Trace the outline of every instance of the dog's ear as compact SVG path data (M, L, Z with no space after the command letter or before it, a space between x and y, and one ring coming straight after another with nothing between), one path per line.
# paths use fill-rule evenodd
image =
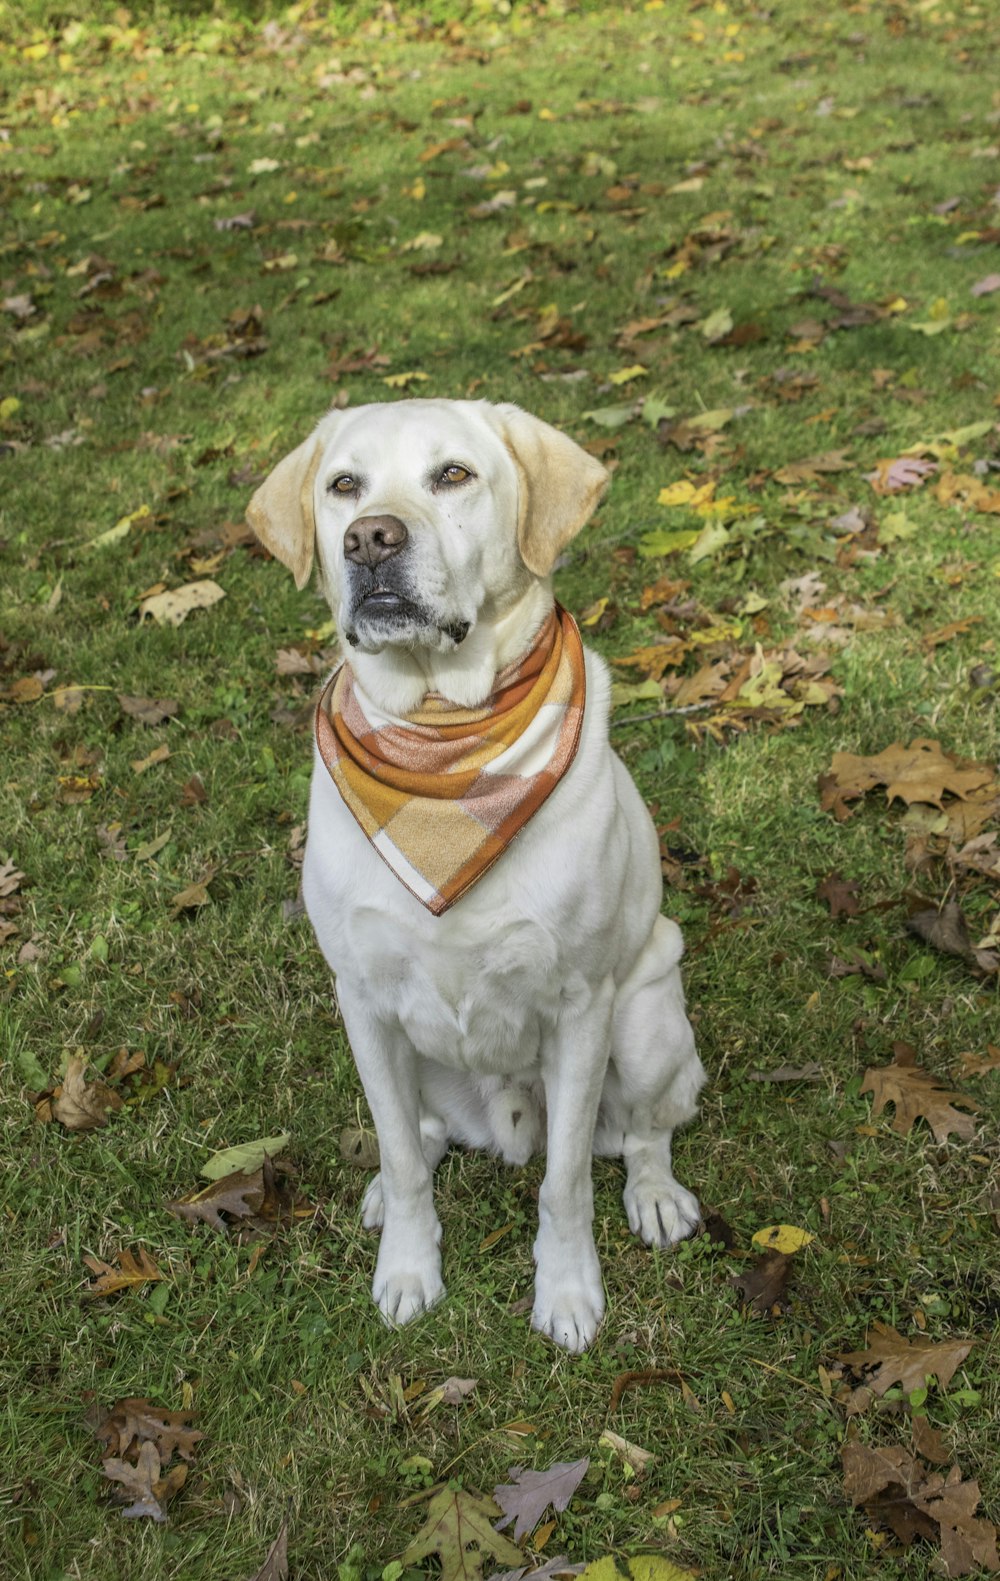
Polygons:
M580 531L596 507L610 480L608 472L597 460L554 427L510 404L495 408L503 438L515 462L518 474L518 544L523 561L536 576L549 575L560 552Z
M246 512L247 521L265 547L293 573L297 587L303 588L309 578L313 562L316 528L313 488L323 449L323 439L315 432L301 445L281 460L253 495Z

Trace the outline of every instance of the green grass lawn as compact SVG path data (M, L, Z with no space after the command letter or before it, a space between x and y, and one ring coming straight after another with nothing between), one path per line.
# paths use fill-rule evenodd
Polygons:
M0 247L0 1032L3 1121L3 1574L40 1581L250 1577L290 1508L291 1576L374 1581L423 1524L427 1491L450 1480L487 1495L511 1468L591 1457L587 1476L536 1557L659 1554L708 1578L923 1578L936 1573L930 1544L904 1548L844 1498L841 1445L909 1443L907 1401L897 1391L848 1420L835 1361L884 1321L909 1338L974 1340L967 1362L922 1407L999 1521L998 1071L962 1074L998 1042L996 981L906 933L907 896L960 901L975 943L991 932L998 879L947 864L939 832L922 867L904 862L920 816L874 790L845 823L822 810L816 783L837 750L869 755L916 737L995 766L1000 624L1000 291L972 289L1000 270L1000 116L993 7L870 2L838 7L653 3L642 8L475 5L462 25L298 6L268 22L105 11L105 23L67 21L71 9L0 7L4 237ZM627 1234L617 1165L594 1168L609 1315L590 1354L567 1358L526 1326L540 1163L520 1172L452 1152L437 1177L448 1301L405 1332L384 1329L367 1296L376 1247L357 1220L366 1174L342 1158L340 1132L366 1118L331 983L296 899L309 774L312 676L277 673L281 648L328 663L328 610L249 543L240 525L253 486L333 400L354 405L408 393L518 401L616 463L611 495L557 574L557 592L609 659L681 636L665 702L704 664L795 652L836 684L790 719L787 702L657 714L661 697L622 692L612 733L676 855L665 903L688 937L687 986L709 1079L700 1120L677 1140L678 1175L733 1232L653 1255ZM194 1411L205 1436L164 1526L111 1509L86 1411L131 1395ZM166 1213L214 1150L285 1130L306 1215L246 1245ZM922 1120L902 1135L859 1089L898 1044L979 1105L977 1136L938 1143ZM74 1054L107 1076L120 1049L146 1057L106 1128L77 1133L36 1121L29 1095L57 1084ZM781 1312L748 1314L731 1279L754 1267L753 1232L779 1222L808 1229ZM167 1279L94 1300L84 1259L144 1248ZM175 627L138 619L141 596L212 577L226 597ZM916 446L938 469L897 493L878 494L863 475ZM860 914L834 920L815 887L834 870L859 884ZM175 716L151 727L122 710L117 693L176 702ZM607 1426L656 1457L638 1478L599 1439ZM711 485L707 512L658 503L661 489ZM423 1404L450 1375L479 1380L459 1406ZM608 1415L616 1377L656 1368L671 1377L630 1387ZM753 1072L816 1065L818 1080L756 1082ZM173 897L201 881L208 903L178 910ZM687 533L670 554L647 553L662 532ZM831 956L868 971L829 975Z

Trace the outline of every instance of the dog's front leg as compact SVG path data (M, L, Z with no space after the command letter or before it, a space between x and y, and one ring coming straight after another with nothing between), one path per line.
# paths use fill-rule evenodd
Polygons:
M542 1067L547 1113L547 1166L539 1197L539 1227L534 1249L536 1272L532 1326L572 1352L584 1351L594 1339L605 1309L602 1277L593 1237L592 1149L594 1132L608 1059L614 987L609 978L582 1002L563 1008L552 1036L543 1041Z
M441 1227L433 1206L432 1172L421 1143L416 1056L402 1031L370 1014L362 993L356 996L338 980L338 998L379 1141L383 1225L372 1290L374 1300L388 1323L405 1324L444 1296L440 1254Z

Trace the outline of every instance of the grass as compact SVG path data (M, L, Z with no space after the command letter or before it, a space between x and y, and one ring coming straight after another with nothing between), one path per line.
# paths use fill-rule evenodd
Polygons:
M882 1319L911 1334L975 1339L966 1367L926 1408L998 1518L997 1229L986 1202L996 1178L1000 1077L959 1082L981 1105L978 1141L939 1146L920 1125L904 1137L871 1118L860 1077L904 1039L946 1080L996 1033L996 987L904 934L905 890L943 897L948 875L906 873L901 811L872 796L846 825L820 812L814 783L837 749L869 753L919 734L983 761L996 752L997 518L940 504L928 485L904 501L914 535L848 563L828 522L856 503L887 512L860 474L913 444L996 415L998 302L969 288L996 268L996 115L990 8L859 4L830 14L795 2L769 14L747 6L475 10L460 28L280 15L271 31L227 14L78 23L37 7L34 33L1 11L6 240L0 258L3 298L31 297L28 317L7 308L0 363L2 685L52 670L40 702L3 701L0 852L27 875L0 977L5 1222L2 1486L7 1574L46 1581L251 1575L292 1503L292 1575L374 1580L422 1524L421 1490L449 1477L487 1493L512 1465L591 1457L591 1471L543 1550L579 1560L653 1550L710 1577L925 1578L933 1554L884 1542L844 1500L838 1466L847 1425L819 1372ZM275 675L278 648L323 645L324 605L242 544L205 572L260 476L342 390L351 403L394 397L384 376L414 370L416 393L515 399L587 442L605 433L584 412L654 392L681 414L742 406L713 454L664 448L641 420L614 430L615 488L557 579L575 613L608 596L618 615L590 639L612 658L661 635L640 591L662 574L686 578L702 609L730 615L755 591L768 602L756 635L767 648L797 631L778 584L818 569L829 592L899 618L833 652L840 711L811 707L794 730L755 726L717 742L691 719L616 716L614 740L676 842L706 864L666 901L689 939L688 989L710 1078L701 1119L678 1140L678 1174L734 1227L735 1257L697 1240L659 1257L627 1235L616 1165L594 1169L609 1316L591 1354L568 1359L533 1335L516 1307L531 1290L530 1247L540 1173L452 1153L438 1172L448 1302L409 1330L385 1331L367 1300L375 1247L356 1219L365 1176L342 1161L337 1140L361 1102L329 979L305 922L285 920L308 784L307 682ZM82 1424L88 1394L194 1404L206 1437L165 1528L106 1508L94 1442ZM251 1249L165 1214L214 1149L285 1128L313 1216ZM82 1136L35 1123L25 1095L77 1050L102 1069L121 1046L177 1067L165 1089ZM690 520L657 504L659 488L688 475L753 504L764 524L701 562L635 557L643 533ZM774 1221L808 1227L786 1314L772 1322L742 1314L728 1277L749 1265L751 1234ZM82 1302L85 1252L104 1256L143 1245L171 1277L153 1293ZM615 346L622 325L664 311L664 297L759 326L762 340L711 346L692 322ZM906 306L802 350L800 322L832 311L802 294L816 275L858 300ZM226 600L175 629L135 619L141 593L215 575ZM865 913L834 924L813 891L834 867L861 883ZM843 447L849 468L790 489L769 475L791 461ZM608 1423L614 1377L645 1368L679 1368L701 1410L668 1383L630 1389ZM122 713L116 692L177 700L177 719L151 730ZM878 956L885 980L827 977L826 958L855 945ZM480 1380L464 1404L421 1415L421 1391L454 1374ZM606 1425L658 1457L638 1481L597 1441ZM906 1440L901 1401L852 1424L870 1443ZM527 351L552 303L588 344ZM717 886L731 865L757 884L742 914L730 918ZM821 1082L772 1087L750 1072L813 1060ZM253 309L268 347L257 358L222 352ZM210 904L173 917L171 897L211 871ZM997 894L981 880L962 899L985 933ZM997 455L995 426L952 464L961 473ZM149 512L108 548L84 546L144 504ZM784 369L817 376L798 401L782 399ZM974 615L980 622L928 649L926 633ZM468 211L503 191L517 201L480 220ZM50 692L83 686L79 711L57 710ZM183 785L197 773L208 800L182 806ZM131 766L163 742L171 757L137 774ZM253 229L217 230L212 222L253 211ZM639 361L648 375L615 388L609 376Z

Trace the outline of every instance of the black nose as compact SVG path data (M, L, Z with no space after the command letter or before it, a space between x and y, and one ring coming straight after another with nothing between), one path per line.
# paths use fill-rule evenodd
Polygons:
M400 552L408 542L408 530L402 521L391 515L358 517L345 531L344 542L345 558L355 564L372 567Z

